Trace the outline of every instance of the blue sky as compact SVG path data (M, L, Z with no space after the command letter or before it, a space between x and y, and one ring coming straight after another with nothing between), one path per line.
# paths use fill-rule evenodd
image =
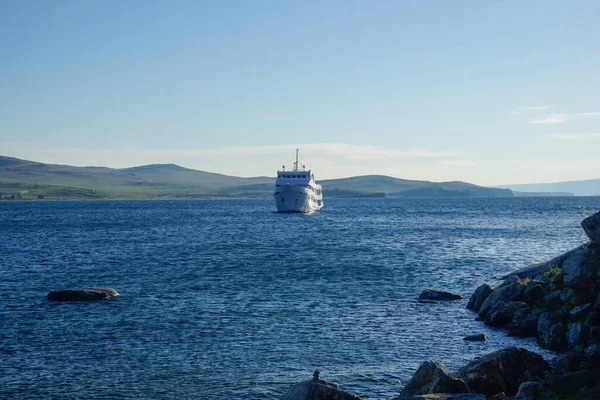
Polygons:
M372 173L433 181L460 180L486 185L600 178L600 30L600 1L332 1L324 2L238 1L16 1L0 1L0 154L53 163L122 167L153 163L176 163L187 167L242 176L273 175L279 166L292 163L295 148L300 147L302 159L320 179Z

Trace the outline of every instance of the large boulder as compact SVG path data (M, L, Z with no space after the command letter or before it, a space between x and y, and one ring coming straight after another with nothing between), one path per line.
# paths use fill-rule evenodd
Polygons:
M300 382L291 387L279 400L360 400L360 398L350 393L348 393L340 389L339 385L327 381L319 378L319 372L317 369L312 379Z
M567 326L561 313L557 312L544 312L539 318L537 328L537 338L538 342L542 347L554 350L564 350L567 346L566 336L567 330Z
M486 400L486 396L481 394L467 393L452 394L442 393L438 393L434 394L421 395L409 396L401 396L393 398L392 400Z
M533 305L538 303L543 300L546 295L544 288L541 284L535 284L530 286L528 283L524 295L525 301L529 304Z
M549 384L550 388L559 395L574 395L584 388L588 388L598 384L600 380L600 368L595 368L593 369L586 369L564 374L554 378Z
M581 222L581 226L592 243L600 243L600 212L598 212L588 217Z
M587 327L581 322L576 322L568 325L567 340L568 348L582 351L586 344L587 334Z
M467 305L467 308L478 312L485 299L493 292L490 286L486 284L482 284L477 288L471 296Z
M597 249L590 246L584 246L571 254L564 262L562 266L562 272L564 276L564 285L571 288L586 288L597 278L600 268L599 255Z
M489 397L502 392L513 396L517 391L521 383L528 381L538 381L543 379L545 373L549 368L547 362L539 355L522 348L509 347L492 353L491 353L473 361L458 370L458 374L468 384L472 391L478 392L484 394Z
M593 307L591 303L586 303L573 308L569 313L569 317L571 321L576 321L585 319L590 311L591 311Z
M47 299L51 301L83 301L104 300L120 295L117 291L111 288L99 287L93 287L91 288L85 288L65 289L52 291L47 295Z
M434 360L423 362L411 379L401 392L401 396L417 395L437 393L466 393L470 392L469 388L463 380L451 377L442 364Z
M496 327L501 327L511 323L514 317L515 313L521 310L528 309L529 307L526 303L520 302L507 302L499 301L490 308L485 318L485 324Z
M485 317L490 309L497 303L501 301L506 302L516 301L520 301L525 290L525 285L519 282L515 282L507 285L501 286L495 289L485 300L482 304L480 308L479 313L481 317Z
M512 336L525 337L535 337L537 334L537 327L539 318L543 312L541 309L535 308L523 308L516 311L512 320L508 327L508 334Z
M559 255L548 261L529 265L511 273L503 276L499 279L506 279L512 276L518 277L522 279L529 277L530 278L541 278L551 267L556 266L560 267L567 258L574 252L585 246L586 245L582 245Z
M420 300L446 301L449 300L458 300L462 299L462 296L458 295L439 289L431 288L427 288L422 291L419 297Z
M513 400L558 400L558 396L552 391L541 383L539 382L525 382L519 386L519 390Z

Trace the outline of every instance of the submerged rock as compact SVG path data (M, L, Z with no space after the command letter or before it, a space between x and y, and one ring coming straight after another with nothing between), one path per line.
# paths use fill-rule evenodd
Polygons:
M481 284L475 291L471 296L469 301L467 305L467 309L470 309L475 311L479 311L483 303L492 292L492 290L490 286L486 284Z
M472 390L486 395L491 396L503 392L510 395L514 395L523 382L543 379L545 373L549 367L546 361L539 355L522 348L509 347L492 353L491 353L473 361L458 370L459 377L462 377Z
M463 338L463 340L468 341L484 341L487 339L485 334L483 333L479 333L475 334L469 335Z
M469 388L463 380L454 378L450 376L442 364L437 361L432 360L425 362L421 365L401 392L401 396L418 395L437 393L466 393L470 392Z
M279 400L360 400L360 398L350 393L344 391L340 389L339 385L319 378L319 371L317 370L314 374L313 379L302 381L292 386Z
M588 217L581 222L581 226L592 243L600 243L600 212L598 212Z
M85 301L104 300L120 295L117 291L111 288L99 287L94 287L90 288L84 288L66 289L51 291L46 298L51 301Z
M419 297L420 300L447 301L450 300L458 300L462 299L462 296L458 295L440 289L428 288L422 291Z

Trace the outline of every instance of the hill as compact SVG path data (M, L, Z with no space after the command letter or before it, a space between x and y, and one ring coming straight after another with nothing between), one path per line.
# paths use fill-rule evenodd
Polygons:
M105 199L136 199L170 197L272 197L274 178L266 177L244 178L190 169L173 164L156 164L120 169L101 167L77 167L65 165L48 164L0 156L0 192L28 192L20 197L29 198L40 196L48 198ZM326 197L399 197L512 197L511 190L486 188L462 182L435 182L407 180L378 175L372 175L320 181Z
M576 196L600 196L600 179L591 179L589 180L569 181L553 183L541 183L525 184L503 185L500 187L523 192L562 192L571 193Z

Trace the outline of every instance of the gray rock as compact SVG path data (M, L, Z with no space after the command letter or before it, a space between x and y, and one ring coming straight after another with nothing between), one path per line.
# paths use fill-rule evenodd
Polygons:
M117 291L111 288L97 287L93 287L91 288L83 288L67 289L51 291L47 296L47 299L51 301L83 301L104 300L120 295Z
M591 242L596 243L600 243L600 212L598 212L588 217L581 222L582 227Z
M567 326L565 323L561 314L557 312L544 312L539 318L537 328L537 339L540 346L553 350L564 350L567 346L566 336L567 330Z
M463 340L468 341L484 341L487 339L485 334L483 333L479 333L475 334L469 335L463 338Z
M587 329L585 325L581 322L576 322L568 325L567 337L567 341L569 349L583 349L586 343L587 335Z
M549 385L551 390L560 395L573 395L580 391L581 389L595 385L600 381L600 368L594 368L596 369L582 370L568 373L557 377L552 380Z
M586 325L591 326L591 327L600 326L600 313L593 311L595 312L590 312L587 316L585 322Z
M314 378L313 379L302 381L292 386L279 400L360 400L360 398L350 393L348 393L340 389L338 385L322 379ZM318 375L318 371L314 372L319 376Z
M462 299L462 296L458 295L439 289L432 288L428 288L423 290L418 299L425 300L443 301L454 300L458 300Z
M481 284L475 291L471 296L469 301L467 305L467 308L475 311L479 311L483 303L492 292L492 290L490 286L486 284Z
M586 356L596 358L600 360L600 344L594 344L589 346L585 349L584 353Z
M505 279L511 276L516 276L522 279L529 277L530 278L536 278L540 279L552 266L561 266L566 259L574 252L580 249L586 245L582 245L574 249L572 249L548 261L529 265L502 277L499 279Z
M539 284L536 284L532 286L527 288L524 293L524 296L526 300L529 304L535 304L541 301L546 295L546 293L543 286Z
M519 389L514 399L515 400L558 400L558 396L552 391L539 382L525 382L520 385Z
M486 299L483 303L479 311L481 317L485 317L490 309L497 303L501 301L506 302L516 301L520 301L525 290L525 286L521 283L517 282L508 285L496 288Z
M600 263L596 262L595 261L598 256L596 251L597 250L589 246L584 246L569 256L564 262L562 266L562 272L564 275L564 284L569 287L574 288L584 288L588 286L592 280L596 279L597 276L600 269Z
M393 398L392 400L486 400L486 396L481 394L467 393L453 394L437 393L435 394L422 395L408 396L401 396Z
M512 320L508 327L508 334L512 336L525 337L535 337L537 334L537 327L539 318L543 312L541 309L535 308L525 308L516 311Z
M561 306L563 303L561 299L561 294L562 294L561 290L558 289L551 292L544 297L543 302L547 307L551 307L552 308Z
M521 302L507 302L499 301L492 306L487 313L485 320L485 324L496 327L501 327L511 323L514 317L515 313L521 310L529 308L528 304Z
M590 303L587 303L574 307L569 313L569 317L571 321L575 321L583 319L585 317L587 317L587 313L592 310L592 304Z
M401 396L418 395L437 393L470 393L469 387L463 380L454 378L450 376L442 364L437 361L431 360L423 363L418 369L413 376L400 393Z
M481 357L471 362L458 370L458 375L464 379L471 389L473 391L484 394L489 397L502 392L513 396L517 391L522 382L535 380L541 380L549 367L546 361L539 355L522 348L509 347Z

